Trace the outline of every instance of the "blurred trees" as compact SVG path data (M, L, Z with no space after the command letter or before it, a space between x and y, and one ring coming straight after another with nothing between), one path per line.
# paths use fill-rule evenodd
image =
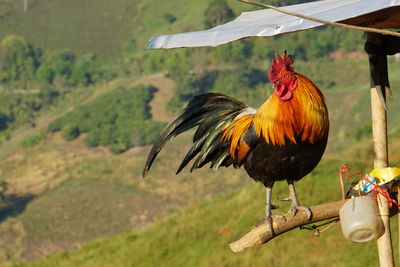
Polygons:
M41 49L36 48L26 42L24 38L13 35L8 35L0 43L0 83L11 89L26 89L38 85L52 85L57 87L86 86L93 84L102 79L109 77L110 75L106 73L99 63L96 56L92 53L79 56L67 51L41 51Z
M48 52L43 58L37 73L37 78L41 81L48 84L55 84L60 86L64 86L68 85L74 65L76 60L75 55L70 52Z
M61 97L68 93L72 88L78 86L83 87L92 85L101 80L105 80L114 76L111 72L106 70L98 61L97 57L92 53L79 56L67 51L44 51L27 43L24 38L14 35L9 35L0 41L0 143L3 138L8 138L12 129L23 123L30 123L34 126L33 120L38 112L44 107L49 106L55 102L57 98ZM73 138L76 133L72 129L64 129L65 137Z
M97 98L88 104L80 106L73 111L51 123L49 126L49 131L61 131L61 135L67 140L72 140L78 137L82 133L86 133L84 141L89 147L101 145L108 146L113 153L120 153L131 147L149 144L154 141L165 124L151 120L151 116L148 110L148 103L151 99L152 94L155 88L141 85L136 87L127 89L121 87L114 90Z
M0 138L9 138L12 129L24 123L33 123L37 112L51 105L77 87L86 87L115 77L147 75L160 72L170 77L175 81L174 96L167 106L175 112L182 107L186 101L198 94L213 91L229 94L251 104L257 104L259 94L271 89L267 85L267 68L275 53L281 53L286 50L298 60L305 63L330 57L330 53L339 50L345 52L363 49L362 33L330 27L318 27L320 28L269 38L254 38L237 41L213 48L200 48L148 51L144 53L138 48L136 37L132 37L126 44L122 59L118 59L114 64L105 66L93 53L80 55L67 51L45 51L31 45L22 37L10 35L0 41L0 129ZM115 94L108 95L93 106L80 107L74 114L52 124L52 130L59 130L66 140L73 140L82 133L86 133L84 141L88 146L108 145L113 152L123 151L132 146L151 143L163 125L150 120L146 105L151 95L151 89L138 89L136 93L129 89L118 89ZM236 16L226 0L211 0L204 12L204 23L208 29L231 20ZM164 17L165 22L175 27L180 18L178 14L166 13ZM272 0L271 4L278 6L305 2L305 0ZM332 80L322 78L319 82L329 86ZM128 97L138 99L136 102Z
M20 86L25 89L34 76L35 70L35 60L36 58L35 51L32 47L28 45L24 39L20 37L14 35L10 35L5 37L0 44L0 81L7 84L11 86Z
M231 20L235 17L235 15L232 9L230 8L225 0L212 0L214 1L210 2L209 6L205 12L205 19L206 19L204 23L207 29L208 28L214 27L216 26L227 22Z
M8 125L8 124L11 120L10 117L3 113L0 113L0 131L2 131L6 129L7 129Z

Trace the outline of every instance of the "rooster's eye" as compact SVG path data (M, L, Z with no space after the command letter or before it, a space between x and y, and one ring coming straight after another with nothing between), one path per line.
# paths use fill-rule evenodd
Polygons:
M287 78L285 79L289 78L289 74L286 73L284 76L284 78Z

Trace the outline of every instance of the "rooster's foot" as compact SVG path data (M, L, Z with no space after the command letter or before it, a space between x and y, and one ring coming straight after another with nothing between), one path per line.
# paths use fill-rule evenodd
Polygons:
M306 206L296 205L292 205L289 210L289 213L293 213L293 216L297 216L296 215L299 209L303 210L307 215L308 220L310 220L312 216L312 213L310 208Z
M273 214L273 215L266 216L260 221L255 225L254 224L253 229L256 228L265 223L267 223L269 230L272 234L274 234L273 227L273 221L278 219L283 221L286 222L286 218L282 215L277 214Z
M299 209L302 209L307 215L308 220L310 220L312 216L312 213L310 208L306 206L301 206L299 203L295 189L293 182L288 182L290 195L289 194L289 198L292 202L289 211L291 214L292 212L295 217Z

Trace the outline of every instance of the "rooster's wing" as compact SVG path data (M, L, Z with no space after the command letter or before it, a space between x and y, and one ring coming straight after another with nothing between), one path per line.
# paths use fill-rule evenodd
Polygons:
M198 156L192 165L191 170L200 168L211 161L211 168L216 169L221 166L228 166L232 165L236 167L241 165L241 161L248 152L247 144L256 142L254 131L248 131L251 126L244 126L238 122L247 116L253 116L256 110L237 100L226 95L213 93L209 93L194 97L188 104L186 108L171 121L161 133L158 139L154 145L147 159L143 173L143 177L146 176L154 160L167 141L176 136L194 127L198 126L193 138L193 144L176 172L179 173L194 157ZM235 159L236 155L240 156L239 160ZM244 150L242 146L246 146Z

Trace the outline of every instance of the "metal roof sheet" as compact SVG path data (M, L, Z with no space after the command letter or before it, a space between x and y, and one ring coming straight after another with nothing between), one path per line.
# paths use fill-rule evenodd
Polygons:
M244 12L234 20L225 24L206 30L183 33L163 35L154 37L150 40L149 49L207 46L216 46L247 37L258 36L270 36L309 29L323 25L320 23L289 15L270 9L264 9L256 11ZM282 7L281 8L285 10L316 18L334 22L339 22L359 26L384 29L400 29L400 0L326 0Z

